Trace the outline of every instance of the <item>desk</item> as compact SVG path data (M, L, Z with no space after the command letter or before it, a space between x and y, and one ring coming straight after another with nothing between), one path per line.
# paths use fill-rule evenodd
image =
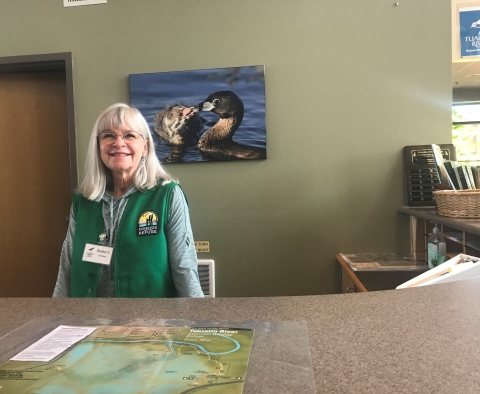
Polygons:
M288 297L249 298L179 299L66 299L20 298L0 299L0 336L36 317L129 318L214 320L306 321L317 393L478 393L480 387L478 339L478 328L480 324L480 303L476 302L480 297L480 279L408 289L362 293ZM256 394L269 393L266 387L259 386Z
M412 260L410 254L384 253L362 253L360 254L340 254L336 256L337 261L342 267L342 293L360 292L386 290L391 290L426 271L427 267L425 263Z

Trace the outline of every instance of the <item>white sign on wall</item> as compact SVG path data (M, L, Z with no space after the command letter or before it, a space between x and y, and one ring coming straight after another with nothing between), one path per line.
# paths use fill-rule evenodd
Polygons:
M107 2L107 0L64 0L64 7L77 6L87 5L102 4L106 4Z
M460 44L460 57L479 56L480 54L480 7L459 8Z

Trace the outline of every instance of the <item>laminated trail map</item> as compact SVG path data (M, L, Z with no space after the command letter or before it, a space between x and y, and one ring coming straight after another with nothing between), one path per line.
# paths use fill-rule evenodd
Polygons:
M51 332L0 366L0 394L18 394L97 393L166 393L173 394L201 392L231 394L242 393L255 330L245 328L195 327L153 327L117 326L80 327L61 325Z

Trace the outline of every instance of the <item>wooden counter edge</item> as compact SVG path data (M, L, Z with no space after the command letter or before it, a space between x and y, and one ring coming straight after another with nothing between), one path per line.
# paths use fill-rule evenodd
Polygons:
M352 270L350 266L346 263L341 255L337 255L336 258L337 260L344 270L348 275L353 282L357 289L361 292L368 292L367 290L364 286L360 281Z

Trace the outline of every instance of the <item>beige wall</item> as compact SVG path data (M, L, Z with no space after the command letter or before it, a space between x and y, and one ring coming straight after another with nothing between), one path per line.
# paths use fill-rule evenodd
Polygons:
M219 296L296 295L330 293L339 290L339 272L334 256L340 252L387 252L408 250L407 219L395 211L403 201L402 148L407 145L451 142L451 4L449 0L398 1L370 0L254 0L110 0L104 5L63 8L61 0L1 0L0 5L0 56L6 56L61 52L73 52L79 169L83 168L88 136L98 113L113 102L128 101L128 74L263 64L266 68L266 90L268 159L263 161L184 164L169 165L167 169L180 179L189 200L195 239L211 241L211 253L199 257L216 259L217 267L217 290Z

